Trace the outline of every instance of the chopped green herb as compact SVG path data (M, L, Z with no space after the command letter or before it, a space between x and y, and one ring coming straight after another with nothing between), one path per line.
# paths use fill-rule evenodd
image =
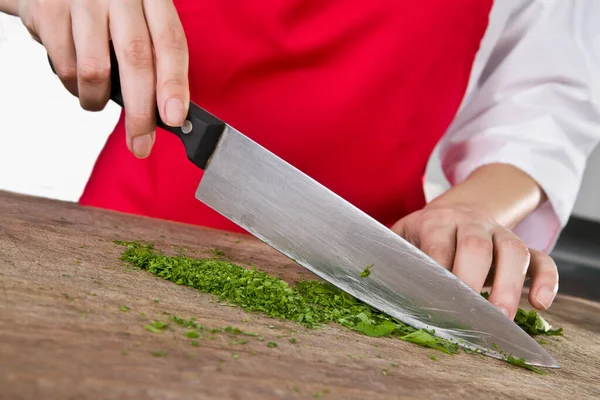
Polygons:
M187 320L165 312L165 313L170 315L169 320L170 320L180 326L194 329L198 330L202 330L206 329L202 325L198 323L193 319ZM215 332L219 330L214 330Z
M168 326L169 325L161 321L155 320L150 324L144 326L145 329L151 332L156 333L162 333Z
M198 341L196 340L192 340L191 343L191 345L195 347L199 347L200 345Z
M388 371L387 369L383 369L382 371L382 375L387 376L388 372Z
M532 310L528 313L521 309L518 309L514 319L515 323L528 333L532 335L548 335L546 336L562 335L563 330L562 328L554 329L549 325L547 321L534 310Z
M160 299L158 298L156 298L154 299L153 300L154 303L159 303L160 301Z
M321 393L317 392L315 392L312 394L313 398L320 398L322 397Z
M559 328L553 330L546 320L534 310L527 312L520 308L519 307L514 319L515 323L520 326L523 330L532 335L545 335L550 336L559 335L563 335L563 329ZM482 292L481 294L484 298L489 300L489 292Z
M238 338L237 343L242 344L246 344L247 342L247 340L243 339L239 339Z
M505 361L517 366L533 371L541 375L545 375L543 371L528 364L526 364L525 360L522 358L516 358L511 355L505 356Z
M399 338L402 340L408 341L426 347L439 350L449 354L453 354L457 353L458 349L458 344L453 343L439 338L432 335L428 332L423 330L419 330Z
M84 320L85 319L87 318L87 313L82 313L81 316Z
M299 392L299 388L296 386L294 386L293 389L294 392Z
M188 353L186 356L188 357L186 358L192 358L196 357L196 355L192 353Z
M75 299L73 298L66 293L63 293L63 297L70 302L71 302Z
M166 353L158 351L157 351L150 353L155 357L165 357L166 355Z
M228 327L222 328L222 331L227 332L234 334L240 334L244 333L241 329L237 328L234 328L230 326L226 326Z
M198 338L200 336L197 331L189 331L185 333L185 336L189 338Z
M155 251L152 245L145 245L116 241L126 247L121 259L139 268L144 269L164 279L196 288L203 292L218 295L221 301L226 300L249 311L258 311L273 317L290 319L312 328L331 322L336 322L344 326L369 336L392 336L401 337L419 331L378 311L329 283L315 280L301 281L292 288L286 282L254 269L247 269L231 263L212 259L198 260L183 256L166 256ZM448 344L447 349L454 348ZM438 339L441 344L444 339ZM407 340L414 339L409 336Z
M122 350L121 353L122 356L126 356L128 353L128 351L126 350Z
M398 363L394 362L390 365L393 367L397 367L398 365Z
M289 338L289 342L293 344L296 344L297 342L297 340L296 339L292 337L293 338Z
M437 359L434 355L430 355L429 358L432 360L437 361Z
M121 305L120 307L120 311L125 312L126 312L130 309L129 307L125 305Z
M360 273L360 277L368 277L370 274L370 268L374 265L372 264L368 266Z
M233 359L237 359L239 358L239 354L237 353L233 353L232 356Z
M547 342L547 341L543 339L539 340L539 343L543 345L548 343Z
M214 248L216 249L212 249L212 253L218 258L224 255L224 252L221 250Z
M492 345L494 349L498 349L498 345L494 343L492 343Z
M272 348L278 347L278 344L275 342L273 342L269 341L267 345L267 347Z
M333 322L368 336L390 336L455 355L459 348L457 343L434 336L434 333L414 328L371 307L331 284L321 280L302 280L292 287L288 283L254 268L248 269L226 261L213 258L209 259L194 259L181 254L177 256L167 256L156 251L152 245L144 245L134 242L114 241L126 247L120 258L137 268L145 270L163 279L171 281L179 285L185 285L215 296L219 301L238 306L249 312L258 312L271 317L293 320L309 328L314 328ZM536 332L542 331L546 334L560 334L562 330L549 330L541 318L532 324ZM369 276L371 265L362 272L360 276ZM218 257L223 252L213 251ZM258 337L258 341L264 341L263 337ZM528 333L533 328L527 328Z

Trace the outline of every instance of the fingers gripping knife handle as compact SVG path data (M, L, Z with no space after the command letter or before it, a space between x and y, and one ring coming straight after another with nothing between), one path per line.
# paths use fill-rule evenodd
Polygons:
M201 169L205 169L211 156L214 151L225 128L225 123L193 103L189 103L189 111L184 124L182 127L172 127L165 124L161 119L158 108L156 112L157 126L178 136L183 143L189 160ZM117 58L113 47L111 43L110 48L111 74L111 92L110 99L124 108ZM48 57L49 62L53 72L56 73L50 57Z

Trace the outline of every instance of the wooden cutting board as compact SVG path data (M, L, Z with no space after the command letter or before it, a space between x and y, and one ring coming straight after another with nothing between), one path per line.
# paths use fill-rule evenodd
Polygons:
M366 337L333 324L313 331L288 321L277 320L220 305L206 294L159 279L147 272L129 268L119 260L122 248L113 243L113 239L150 241L167 253L183 247L188 254L206 258L214 247L224 251L224 257L246 266L252 265L291 282L307 272L261 242L250 237L83 207L78 205L0 192L0 399L293 399L298 399L495 398L543 399L547 398L600 399L600 304L559 295L551 310L543 314L552 325L564 327L565 337L550 338L545 346L563 366L542 376L487 357L461 353L453 356L394 339ZM156 334L143 329L150 318L164 319L166 312L186 318L194 317L207 327L232 326L264 336L262 342L251 336L246 344L233 344L229 334L221 333L199 340L200 347L193 347L180 330ZM295 329L296 345L289 342L290 329ZM269 340L279 344L275 349L267 346ZM524 295L522 306L529 309Z

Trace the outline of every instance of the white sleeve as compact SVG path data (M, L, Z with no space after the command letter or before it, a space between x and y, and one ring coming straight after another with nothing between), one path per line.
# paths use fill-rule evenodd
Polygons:
M470 95L440 144L440 157L442 169L450 184L454 185L464 181L473 170L485 164L502 163L514 165L537 180L549 199L513 230L529 247L550 253L573 208L588 157L600 140L600 0L525 0L511 11Z

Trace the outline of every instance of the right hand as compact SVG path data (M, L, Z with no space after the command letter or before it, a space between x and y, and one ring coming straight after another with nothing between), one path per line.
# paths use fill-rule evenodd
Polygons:
M33 37L45 47L57 74L65 87L78 98L83 109L90 111L101 111L110 99L110 68L109 39L112 41L118 61L124 105L128 148L137 157L144 158L149 155L155 139L157 105L162 120L169 126L182 126L187 115L189 101L188 64L188 50L185 34L177 12L172 0L17 0L19 4L19 16Z

